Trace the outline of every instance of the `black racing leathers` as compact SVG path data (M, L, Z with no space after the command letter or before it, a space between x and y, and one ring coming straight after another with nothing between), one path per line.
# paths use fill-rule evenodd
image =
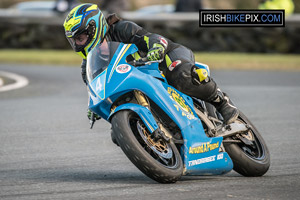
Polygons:
M194 56L191 50L168 39L160 35L148 32L144 29L133 22L127 21L122 21L115 18L111 24L111 15L107 20L110 25L107 35L113 41L125 43L133 43L138 47L140 56L144 58L147 54L148 50L152 48L154 43L158 43L162 44L165 48L164 55L164 61L159 65L160 69L164 74L169 84L171 85L180 91L188 95L193 96L206 101L210 101L216 96L217 90L217 85L210 77L210 81L201 84L195 85L192 81L191 73L191 69L195 63ZM83 60L82 65L82 76L85 83L86 83L86 62L87 61Z

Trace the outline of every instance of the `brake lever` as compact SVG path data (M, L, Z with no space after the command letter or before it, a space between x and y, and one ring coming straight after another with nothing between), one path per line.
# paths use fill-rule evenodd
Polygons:
M161 60L149 61L145 62L145 65L148 65L154 63L160 63L164 60L162 58Z

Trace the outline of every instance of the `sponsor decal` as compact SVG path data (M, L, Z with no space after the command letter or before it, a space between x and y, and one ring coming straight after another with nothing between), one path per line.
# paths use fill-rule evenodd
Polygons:
M117 72L123 74L121 73L126 73L130 71L131 70L131 66L126 64L120 64L122 65L118 65L116 69Z
M215 156L216 158L215 154L214 156L207 157L195 160L189 161L189 166L199 165L202 164L211 162L215 161Z
M217 160L219 160L223 159L224 155L223 153L219 154L218 153Z
M189 166L193 166L207 163L212 162L216 160L216 155L212 155L214 156L211 156L195 160L189 161L188 160ZM217 160L219 160L223 159L224 155L225 154L221 153L217 155Z
M161 37L159 37L161 45L162 44L166 49L168 45L168 44L167 40Z
M181 111L182 115L182 116L186 116L189 119L194 119L195 117L191 109L185 102L184 98L179 95L179 93L172 88L170 87L168 87L168 92L170 96L170 98L174 100L176 103L177 104L173 104L177 111Z
M203 143L202 145L195 147L190 147L189 150L189 154L198 154L203 153L214 150L218 148L219 148L219 142L215 143L211 143L207 142L208 143Z
M173 70L177 65L181 64L181 60L177 60L175 61L171 64L170 64L168 68L170 71L174 71Z

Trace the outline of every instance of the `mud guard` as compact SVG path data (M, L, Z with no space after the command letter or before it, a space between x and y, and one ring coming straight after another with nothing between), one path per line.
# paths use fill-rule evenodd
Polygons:
M118 112L122 110L131 110L138 114L146 126L148 130L152 133L158 128L158 126L152 114L147 108L142 106L138 104L128 103L118 106L114 111L113 110L110 114L108 118L108 121L111 121L113 115Z

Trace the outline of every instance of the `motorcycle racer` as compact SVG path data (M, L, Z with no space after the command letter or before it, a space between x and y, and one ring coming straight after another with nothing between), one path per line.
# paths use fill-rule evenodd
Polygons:
M66 36L73 50L79 54L83 59L81 66L82 70L82 79L87 85L86 70L86 59L88 54L97 44L109 41L115 41L125 43L134 43L138 48L139 52L132 55L132 59L138 59L146 57L150 61L160 61L159 68L165 76L169 84L184 93L210 103L215 106L218 111L222 116L225 124L229 124L235 121L239 114L238 109L231 104L229 99L218 87L215 81L207 75L207 71L201 69L196 66L194 56L192 51L186 47L176 43L160 35L153 33L147 31L133 22L122 20L114 14L110 15L106 18L96 4L81 4L70 11L63 24ZM87 115L91 119L92 115L90 110Z

